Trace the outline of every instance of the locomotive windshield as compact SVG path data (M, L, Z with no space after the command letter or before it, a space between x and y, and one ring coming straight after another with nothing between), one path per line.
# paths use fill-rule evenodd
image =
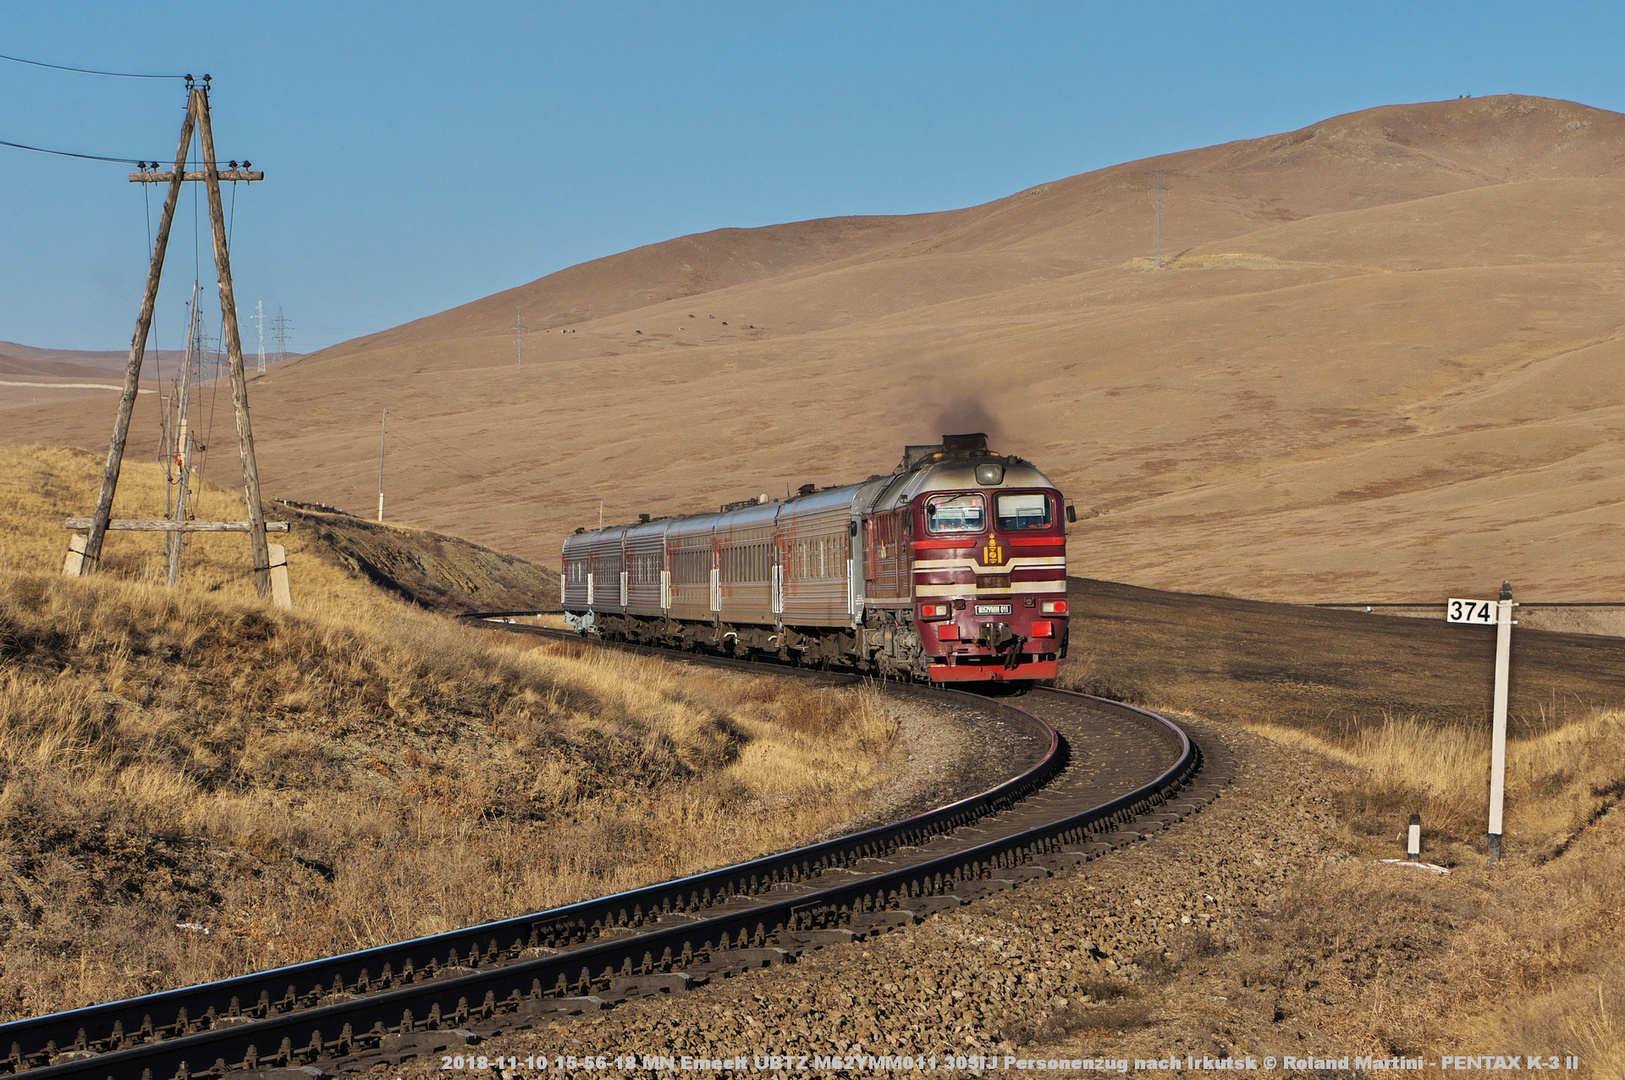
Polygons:
M1045 494L1029 494L1001 494L997 496L997 525L999 530L1008 531L1049 528L1053 522L1050 500Z
M926 500L925 513L928 531L935 533L971 533L983 531L986 525L985 500L979 492L933 496Z

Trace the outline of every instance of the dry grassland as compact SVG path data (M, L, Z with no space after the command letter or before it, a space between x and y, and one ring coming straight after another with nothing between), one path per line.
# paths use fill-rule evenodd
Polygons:
M1432 846L1429 858L1452 865L1477 859L1482 846L1491 748L1488 730L1481 727L1427 725L1410 718L1391 718L1332 742L1295 728L1273 725L1246 725L1260 735L1307 750L1359 770L1363 777L1346 809L1352 825L1377 844L1388 842L1397 806L1421 814ZM1567 722L1551 721L1542 733L1508 741L1506 832L1509 845L1540 865L1562 855L1579 835L1625 795L1625 712L1607 709Z
M1625 710L1600 710L1508 743L1505 859L1494 868L1484 866L1483 841L1490 750L1487 732L1395 719L1331 742L1285 726L1253 725L1254 733L1310 754L1332 772L1338 840L1352 858L1334 859L1285 884L1268 919L1255 921L1233 945L1247 973L1241 982L1267 992L1293 990L1313 973L1304 996L1331 1004L1350 1004L1371 1031L1409 1032L1417 1045L1509 1048L1508 1053L1562 1046L1581 1056L1588 1076L1625 1077L1625 945L1618 934L1625 907L1619 890L1625 871ZM1423 859L1453 868L1448 878L1400 867L1374 873L1371 860L1399 856L1404 822L1410 812L1420 812L1424 825Z
M288 539L296 611L279 613L252 600L243 537L197 537L188 548L184 589L158 586L158 539L111 534L104 576L81 581L58 577L66 536L59 519L88 511L100 469L95 456L67 450L0 449L0 1018L56 1010L446 929L609 892L782 848L843 822L893 770L895 721L873 694L809 688L555 646L521 647L455 625L384 595L311 554L298 530ZM127 466L114 516L156 516L162 510L162 475L145 465ZM204 493L203 515L238 516L240 501L214 490Z
M1426 618L1404 618L1205 595L1180 594L1074 577L1068 579L1072 646L1059 671L1062 686L1137 703L1148 703L1224 723L1278 723L1334 741L1401 716L1436 729L1488 724L1492 705L1495 635L1486 628L1445 624L1442 604ZM1600 709L1625 707L1625 641L1611 637L1527 629L1521 613L1513 644L1508 730L1516 737L1537 734Z

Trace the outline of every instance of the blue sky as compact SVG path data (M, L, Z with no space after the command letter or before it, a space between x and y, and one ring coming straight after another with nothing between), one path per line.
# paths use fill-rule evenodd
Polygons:
M1293 129L1332 115L1383 104L1518 91L1625 111L1625 6L1469 3L947 3L292 3L40 4L0 0L0 53L59 64L126 71L213 74L216 139L221 158L251 158L268 181L237 192L232 255L241 311L282 308L295 328L289 345L303 352L429 314L595 257L693 232L836 215L927 211L981 203L1043 181L1149 155ZM125 167L0 149L0 339L56 348L127 349L146 269L147 206ZM172 160L185 96L180 82L100 78L0 62L0 139L86 153ZM172 242L155 344L178 347L194 265L190 190ZM211 280L205 206L201 208L201 277Z

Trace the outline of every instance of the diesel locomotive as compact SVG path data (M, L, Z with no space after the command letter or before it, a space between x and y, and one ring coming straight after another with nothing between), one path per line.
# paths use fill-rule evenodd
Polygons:
M562 605L573 628L619 640L689 649L702 648L939 683L990 682L1030 683L1054 678L1069 641L1064 534L1074 512L1050 480L1029 461L989 451L985 434L945 435L940 445L908 446L896 470L856 484L819 489L810 484L784 500L761 497L723 506L720 512L653 519L643 514L637 523L575 532L563 546Z

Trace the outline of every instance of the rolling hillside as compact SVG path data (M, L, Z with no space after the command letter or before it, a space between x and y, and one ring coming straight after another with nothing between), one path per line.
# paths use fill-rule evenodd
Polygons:
M982 206L911 217L834 219L688 236L573 267L512 290L293 361L254 381L251 392L266 494L367 509L375 499L379 413L388 407L392 447L385 469L391 516L553 564L563 534L596 521L690 510L806 482L835 483L890 469L902 446L952 430L989 429L1000 448L1034 458L1075 498L1083 515L1070 547L1074 573L1149 586L1277 599L1419 599L1484 592L1510 577L1526 599L1625 599L1625 442L1621 291L1625 276L1625 117L1567 102L1506 96L1371 109L1286 134L1163 156L1047 183ZM25 407L0 397L5 439L104 446L114 403L100 399ZM1152 259L1153 173L1163 170L1165 259ZM532 330L516 368L511 327L516 306ZM143 397L137 431L156 430L155 401ZM235 469L224 431L219 469Z

